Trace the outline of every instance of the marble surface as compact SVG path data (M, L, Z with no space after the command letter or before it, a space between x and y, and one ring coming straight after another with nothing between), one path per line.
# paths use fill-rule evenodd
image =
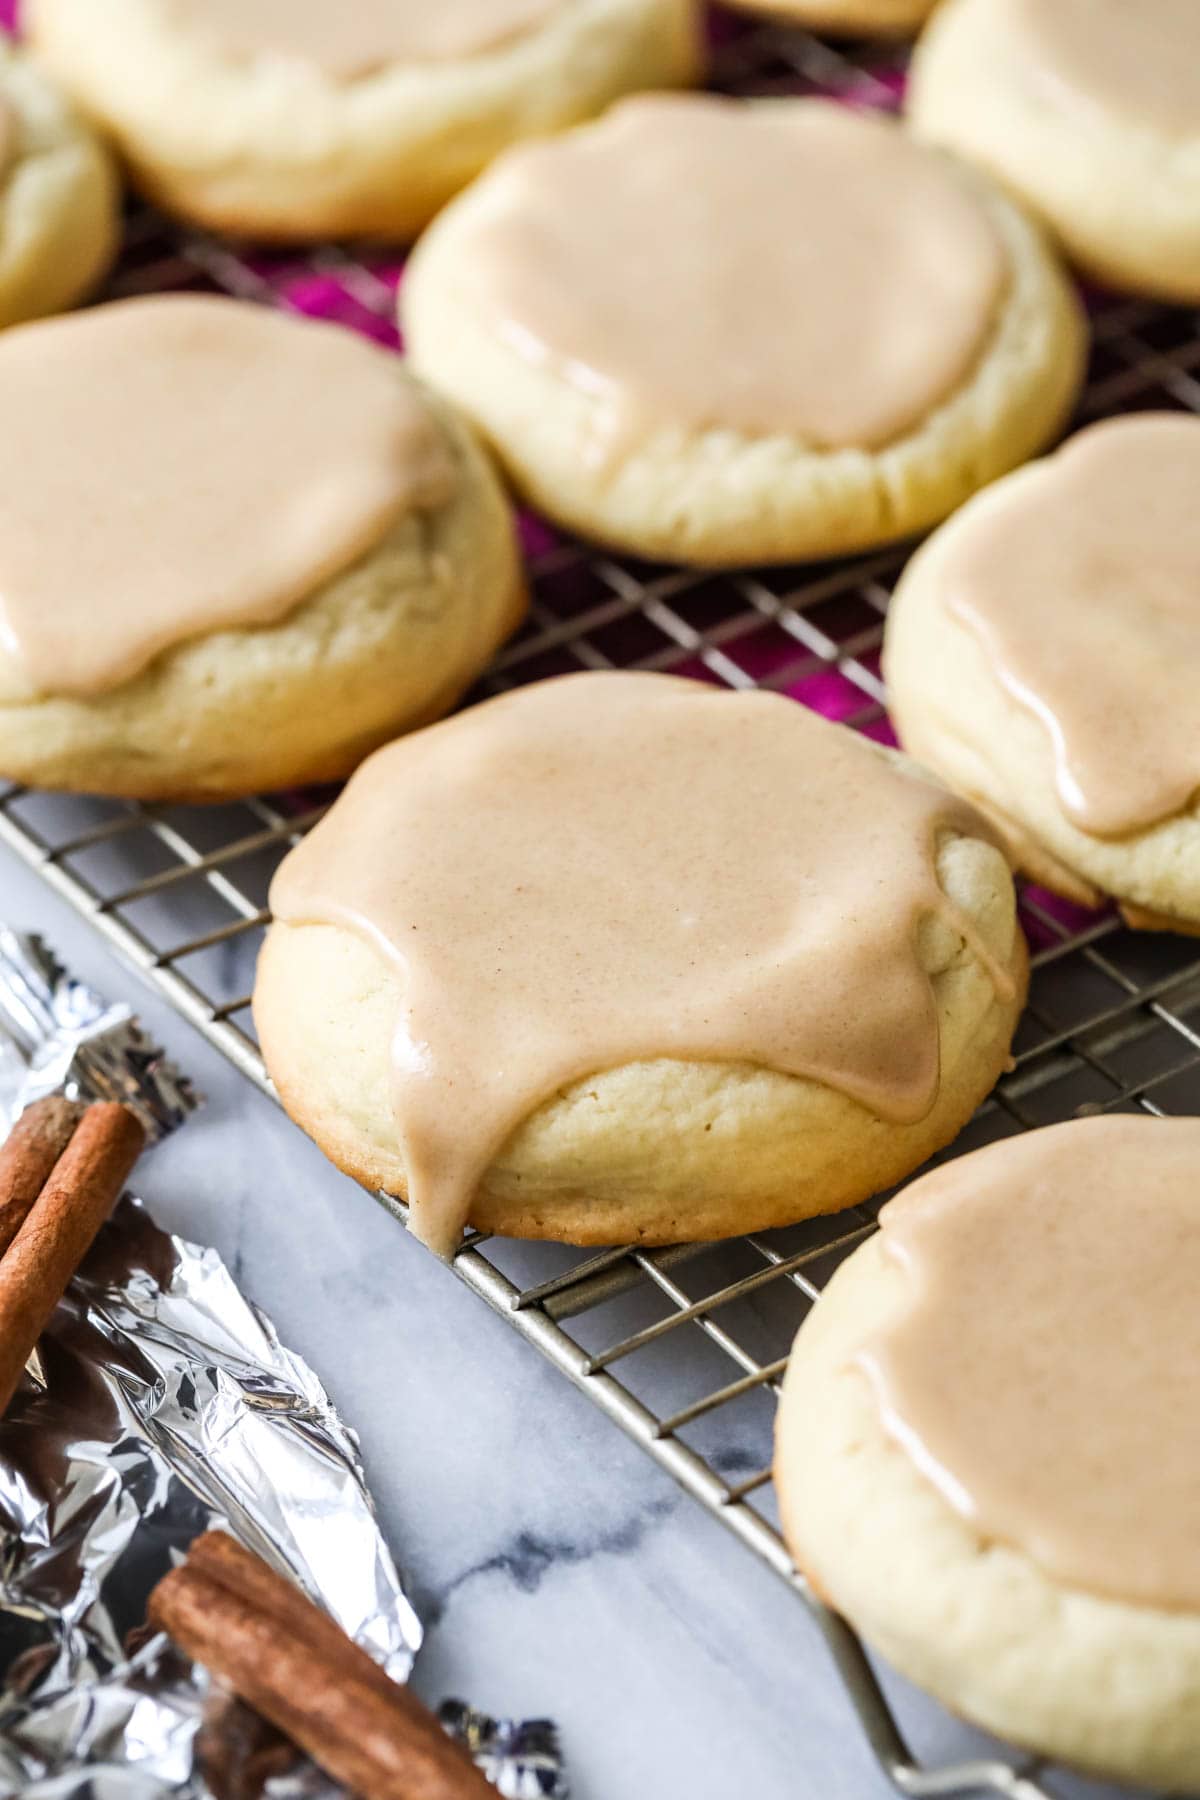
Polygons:
M493 1712L554 1715L562 1726L576 1800L842 1800L879 1800L892 1791L874 1764L822 1645L798 1598L353 1184L336 1173L286 1119L102 946L101 939L7 850L0 849L0 918L20 928L41 930L68 964L104 992L127 995L208 1097L204 1111L142 1163L137 1186L162 1223L219 1249L282 1333L318 1370L347 1420L358 1430L383 1525L429 1628L414 1684L430 1700L458 1694ZM978 1747L963 1729L909 1693L898 1692L903 1722L921 1751L941 1757ZM1055 1793L1101 1792L1055 1776Z

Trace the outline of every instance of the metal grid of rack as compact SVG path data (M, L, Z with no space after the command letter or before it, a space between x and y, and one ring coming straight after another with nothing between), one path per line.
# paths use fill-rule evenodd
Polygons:
M856 1638L809 1595L779 1536L768 1462L774 1394L796 1326L836 1264L873 1226L875 1206L730 1244L589 1253L468 1236L455 1271L802 1596L825 1634L880 1763L904 1793L953 1796L985 1791L1025 1800L1050 1795L1039 1765L1003 1757L933 1770L915 1762ZM668 669L732 688L766 684L876 737L888 732L878 660L884 613L905 552L891 551L808 568L775 568L720 575L647 565L595 551L528 522L534 597L530 620L489 671L481 693L579 667ZM254 953L266 920L266 884L283 851L319 818L328 795L257 798L214 808L155 807L10 789L0 791L0 839L23 857L251 1079L269 1091L248 1012ZM1182 938L1129 932L1113 913L1088 914L1026 887L1020 906L1035 955L1031 995L1009 1072L955 1149L1090 1110L1126 1108L1167 1114L1200 1110L1200 945ZM390 342L398 266L329 247L299 258L268 257L183 230L140 208L129 217L125 251L108 294L204 286L306 311L317 283L323 312ZM1200 410L1200 324L1194 315L1137 302L1096 303L1095 348L1081 418L1150 407ZM893 60L839 51L796 30L716 22L715 85L734 92L836 91L868 105L893 106L901 85Z

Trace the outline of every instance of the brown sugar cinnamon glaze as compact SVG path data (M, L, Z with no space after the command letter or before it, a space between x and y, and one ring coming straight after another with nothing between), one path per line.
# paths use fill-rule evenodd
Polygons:
M481 1178L516 1126L557 1090L590 1073L650 1058L746 1062L828 1083L889 1121L918 1121L932 1108L939 1085L939 1025L919 946L922 921L936 914L978 949L974 933L940 888L935 860L940 834L990 835L975 811L860 738L775 695L714 693L700 684L650 674L571 675L513 692L384 748L362 766L325 819L284 861L271 888L272 910L281 921L345 926L373 946L399 977L401 997L393 1044L394 1109L415 1230L443 1253L454 1248ZM1011 997L1009 975L988 964L996 989Z

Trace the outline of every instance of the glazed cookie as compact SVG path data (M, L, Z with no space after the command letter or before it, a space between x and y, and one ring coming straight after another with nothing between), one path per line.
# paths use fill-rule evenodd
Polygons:
M34 63L0 36L0 327L67 308L85 294L105 272L117 246L118 183L110 156Z
M997 177L1047 223L1082 269L1106 283L1167 300L1200 301L1200 16L1191 0L944 0L918 44L907 105L913 129L921 136L970 158Z
M227 299L160 295L14 329L0 344L0 773L33 785L151 798L212 798L343 775L380 742L447 709L519 618L524 593L510 515L493 471L465 428L411 379L397 358L351 333Z
M522 490L550 516L585 534L644 555L718 565L830 555L900 537L940 518L983 482L1027 457L1057 429L1078 387L1083 334L1075 300L1033 228L984 181L914 142L892 123L815 100L749 102L678 96L627 101L599 123L508 155L459 199L421 241L402 292L403 321L415 367L477 420Z
M1193 1420L1200 1333L1195 1297L1200 1277L1200 1121L1115 1116L1057 1125L959 1158L916 1182L882 1210L881 1229L844 1263L799 1330L778 1413L775 1468L785 1539L819 1593L901 1671L966 1719L1028 1748L1158 1792L1200 1789L1200 1545L1195 1528L1200 1462Z
M1200 928L1200 520L1200 419L1170 413L1136 415L1091 426L1049 458L1016 472L971 502L924 545L906 568L888 615L883 662L893 717L907 750L994 816L1030 875L1069 898L1096 905L1104 894L1117 896L1132 923Z
M490 701L376 754L276 875L253 1005L265 1059L285 1106L339 1166L367 1185L408 1197L414 1230L443 1254L453 1250L468 1219L483 1230L588 1243L719 1237L840 1208L899 1178L956 1133L1003 1067L1023 991L1026 966L1008 867L979 816L894 755L774 694L724 694L669 676L612 673L560 677Z
M910 34L918 29L930 12L936 0L727 0L736 9L765 17L790 21L822 32L889 36Z
M353 0L105 0L28 0L26 26L36 50L81 105L117 142L138 185L163 207L216 229L283 241L328 236L409 237L507 145L587 119L624 92L691 81L699 71L697 0Z

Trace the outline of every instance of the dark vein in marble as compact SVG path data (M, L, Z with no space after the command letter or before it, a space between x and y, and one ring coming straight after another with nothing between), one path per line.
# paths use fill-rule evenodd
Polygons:
M543 1536L530 1531L521 1531L496 1551L458 1573L425 1608L426 1624L433 1625L443 1616L455 1594L472 1581L496 1575L513 1584L521 1593L534 1594L551 1570L575 1566L602 1555L619 1556L635 1553L651 1530L668 1518L678 1504L677 1495L651 1501L626 1521L588 1536L573 1538Z
M666 1521L676 1511L683 1494L653 1499L623 1522L582 1537L552 1537L525 1530L517 1533L501 1547L462 1570L435 1594L427 1591L421 1598L421 1613L430 1627L440 1621L458 1590L482 1578L498 1576L525 1594L535 1593L552 1570L576 1566L600 1556L622 1556L635 1554L651 1531ZM730 1446L710 1456L711 1463L722 1475L752 1472L762 1465L762 1457L748 1450Z

